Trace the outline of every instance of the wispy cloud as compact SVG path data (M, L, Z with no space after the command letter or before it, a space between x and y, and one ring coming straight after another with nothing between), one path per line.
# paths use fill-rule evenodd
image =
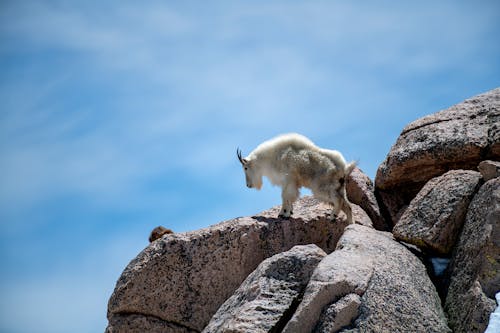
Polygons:
M477 61L479 49L489 49L491 54L498 53L498 47L486 42L498 29L497 12L484 5L473 12L468 4L457 6L452 2L442 2L431 7L419 4L382 6L377 5L341 4L319 1L313 5L300 3L267 3L256 6L245 3L195 7L155 2L137 8L130 3L96 9L90 4L70 5L65 2L28 2L6 5L2 13L1 35L7 42L0 49L4 59L31 52L43 56L32 59L49 68L19 77L12 75L0 87L5 106L2 116L2 189L0 193L4 206L13 207L68 190L83 193L97 200L116 197L119 202L125 193L136 193L140 183L178 169L198 174L231 167L234 155L225 154L239 145L248 149L269 136L286 131L300 131L324 143L333 138L342 146L354 140L357 126L377 136L376 128L363 127L374 119L393 118L408 121L424 103L401 109L407 98L420 95L418 82L436 84L435 74L458 69L463 72L491 71L487 61ZM52 55L64 54L61 63L50 60ZM382 156L391 139L379 150ZM80 98L79 89L89 90ZM371 175L377 165L369 165ZM445 25L442 13L448 13ZM354 151L356 158L364 153Z

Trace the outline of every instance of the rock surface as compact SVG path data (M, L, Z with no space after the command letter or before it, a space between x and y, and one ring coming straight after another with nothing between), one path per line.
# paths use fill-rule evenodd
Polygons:
M439 255L446 255L450 254L462 228L470 201L477 190L481 179L481 173L468 170L452 170L441 176L433 178L426 184L412 201L399 220L393 230L395 238L402 241L419 246L420 248Z
M254 272L250 274L236 291L219 309L203 332L279 332L286 323L287 315L291 315L297 305L314 269L327 253L315 245L294 246L291 250L276 255L263 261Z
M356 167L347 179L346 186L346 190L349 200L353 203L360 206L369 216L374 226L377 230L389 230L388 226L381 214L379 206L375 196L375 191L373 183L369 177L360 169Z
M400 210L408 204L428 180L452 169L468 169L475 170L480 161L487 159L500 160L500 87L485 93L466 100L450 108L422 118L413 122L405 127L383 163L379 167L375 181L376 191L385 211L395 224L400 214Z
M151 333L168 333L172 332L179 333L195 333L199 332L175 323L170 323L156 317L139 314L127 313L129 314L117 314L110 318L106 333L142 333L146 332Z
M455 332L483 332L487 326L490 313L496 308L494 297L500 286L500 178L495 178L484 184L471 202L462 233L450 265L451 269L451 280L446 299L445 308L449 317L450 325Z
M350 225L346 230L339 242L335 251L322 260L314 272L304 294L303 300L283 331L288 333L305 332L325 332L327 327L344 328L341 332L450 332L434 286L428 277L424 265L402 245L394 241L392 235L359 225Z
M319 203L308 196L296 202L294 219L286 220L276 218L281 207L276 207L257 216L239 218L193 232L169 234L153 242L134 259L126 268L119 279L108 305L109 332L113 332L113 326L120 317L120 323L125 323L127 315L131 314L136 318L133 323L146 322L159 330L165 325L169 325L199 332L207 325L213 315L225 300L230 297L248 275L265 259L275 254L288 250L296 245L315 244L328 253L333 251L347 223L343 214L332 222L329 218L330 206ZM371 223L365 212L357 206L353 205L353 219L359 223ZM123 330L129 332L142 332L131 327Z
M361 303L361 298L359 295L351 293L343 297L338 301L332 304L323 310L315 330L316 333L327 333L339 331L342 327L346 327L358 316Z
M478 169L481 173L484 181L487 181L497 177L500 177L500 162L496 161L486 160L487 161L483 161L479 164Z

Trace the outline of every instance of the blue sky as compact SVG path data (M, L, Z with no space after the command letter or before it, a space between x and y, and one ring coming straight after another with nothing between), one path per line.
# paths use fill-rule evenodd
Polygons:
M347 159L358 159L361 167L371 178L406 123L500 85L500 6L498 1L238 1L1 1L0 8L0 256L3 269L0 279L0 332L97 332L105 330L107 301L122 270L135 255L147 245L148 231L160 224L179 232L205 227L225 219L252 214L280 203L279 190L266 184L261 192L247 190L235 153L238 146L247 154L260 142L280 133L296 131L308 136L319 145L342 151Z

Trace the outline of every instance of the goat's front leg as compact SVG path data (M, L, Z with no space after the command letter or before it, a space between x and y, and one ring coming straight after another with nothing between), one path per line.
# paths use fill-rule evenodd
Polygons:
M282 207L278 217L283 218L289 218L293 213L293 203L298 199L299 195L299 190L297 186L293 183L287 183L282 189Z

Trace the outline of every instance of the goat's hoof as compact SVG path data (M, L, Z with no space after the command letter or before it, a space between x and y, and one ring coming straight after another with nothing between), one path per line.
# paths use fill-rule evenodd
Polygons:
M279 214L278 217L280 218L289 219L290 217L293 213L293 211L291 210L286 209L282 209Z

